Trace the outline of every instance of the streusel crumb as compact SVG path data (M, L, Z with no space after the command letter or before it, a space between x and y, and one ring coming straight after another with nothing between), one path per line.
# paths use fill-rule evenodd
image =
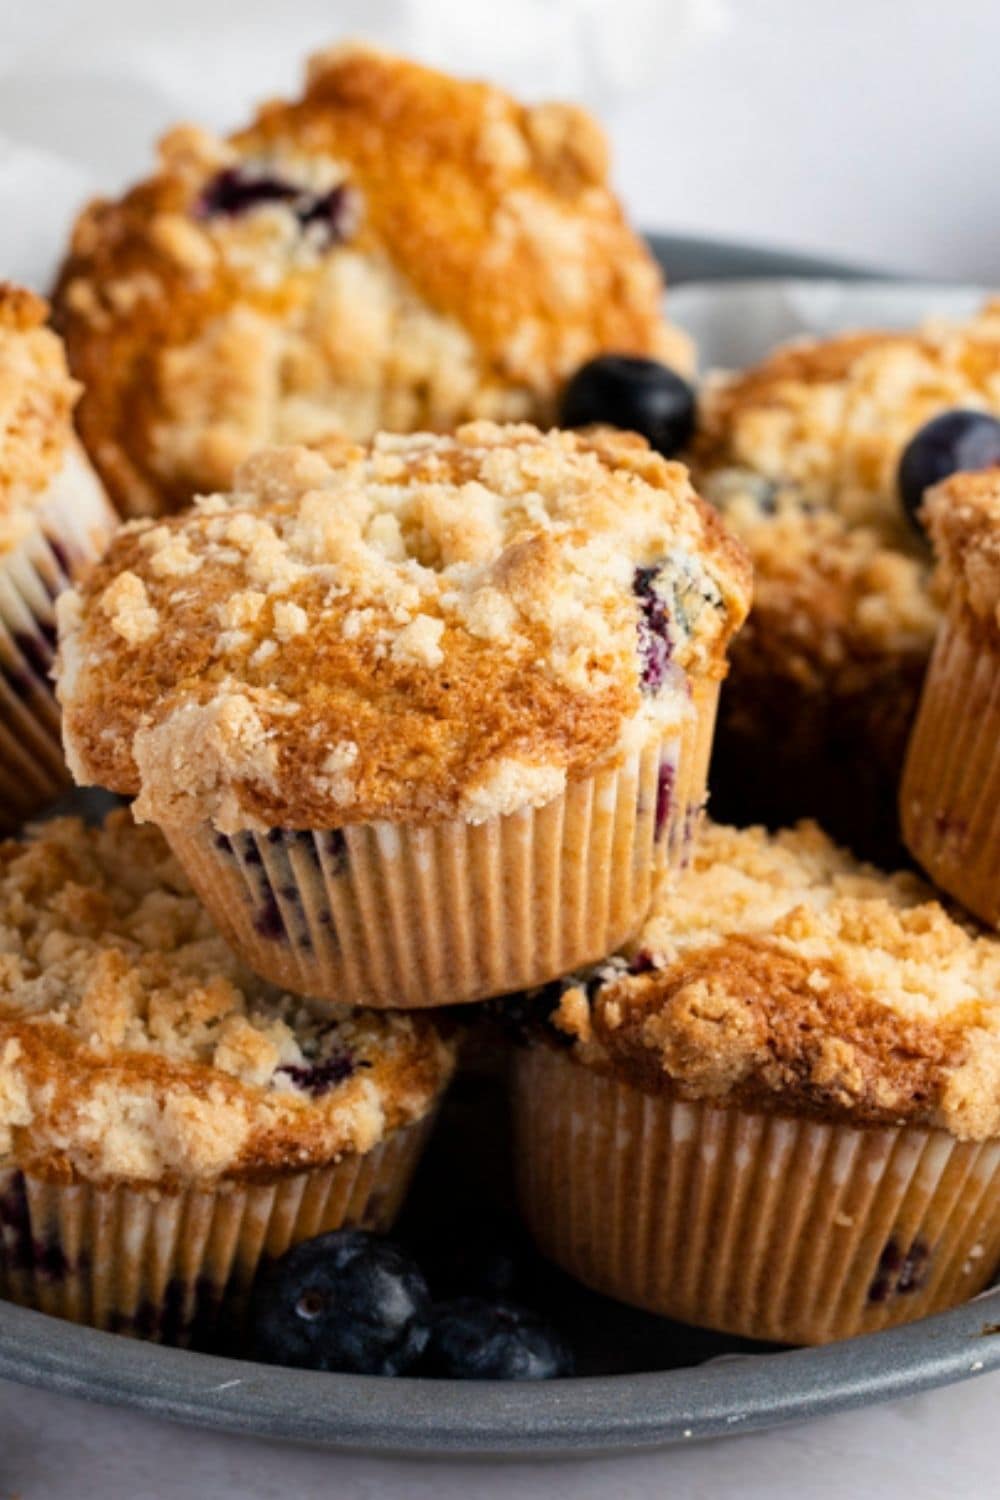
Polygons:
M975 617L1000 629L1000 469L991 469L983 472L959 474L938 486L926 496L923 513L932 537L941 568L941 591L946 597L954 584Z
M858 1121L928 1123L968 1140L1000 1135L1000 943L950 916L921 881L909 874L884 875L837 848L811 823L780 833L707 826L686 878L662 902L626 958L614 960L586 986L570 985L555 1016L556 1025L573 1037L580 1061L620 1071L643 1088L672 1090L680 1097Z
M495 87L455 79L355 42L313 58L301 100L264 106L251 126L224 141L192 127L176 128L162 142L158 172L118 201L95 201L80 217L55 299L74 370L86 384L80 430L114 498L132 515L176 508L198 492L230 486L236 465L265 443L311 442L334 431L362 440L379 430L449 429L469 419L552 421L559 387L581 362L607 349L653 355L684 365L691 355L685 339L661 318L662 280L651 254L627 225L608 181L607 151L600 129L582 110L556 103L526 109Z
M166 825L212 821L223 832L274 827L320 828L376 819L486 818L556 797L570 774L582 773L691 713L688 676L723 676L726 644L748 608L749 576L744 554L692 490L685 469L660 458L634 436L599 430L580 435L478 423L449 436L379 437L369 449L336 442L326 450L266 450L242 468L233 494L209 497L181 516L126 526L81 590L60 600L61 697L66 748L76 779L139 795L137 813Z
M453 1066L453 1049L433 1024L418 1016L350 1011L318 1021L303 1000L283 994L250 974L217 934L156 829L138 829L127 810L119 810L99 829L68 818L40 825L28 841L0 844L0 1159L57 1180L155 1182L164 1185L256 1176L329 1162L346 1153L368 1151L392 1130L421 1118L433 1105Z

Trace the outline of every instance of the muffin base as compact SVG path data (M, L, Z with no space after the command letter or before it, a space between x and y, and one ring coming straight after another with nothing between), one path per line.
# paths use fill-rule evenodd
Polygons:
M264 1183L225 1182L215 1189L191 1189L175 1193L148 1188L55 1183L19 1170L0 1171L0 1296L23 1306L108 1331L184 1346L236 1332L245 1320L248 1295L260 1263L279 1256L296 1242L343 1226L387 1230L396 1218L433 1121L431 1117L398 1131L367 1154Z
M900 808L906 847L935 883L987 924L1000 927L1000 632L976 620L962 603L956 603L945 618L936 644L907 755L900 794Z
M646 917L663 870L683 865L701 810L718 686L706 683L682 731L593 776L570 783L564 795L537 809L526 809L476 825L460 820L425 826L376 823L323 832L277 830L219 836L211 827L164 831L217 925L256 973L287 989L324 1001L405 1009L463 1003L536 985L609 954L633 935Z
M1000 1258L1000 1142L961 1143L941 1131L911 1127L869 1128L751 1113L648 1094L582 1066L551 1046L520 1048L514 1063L515 1160L522 1213L542 1252L586 1285L613 1298L677 1320L749 1338L792 1344L819 1344L884 1329L952 1306L983 1290Z
M55 657L56 633L54 602L80 567L97 556L101 546L117 524L117 519L82 459L73 459L39 510L35 528L0 560L0 832L10 832L72 784L61 745L60 714L49 674Z

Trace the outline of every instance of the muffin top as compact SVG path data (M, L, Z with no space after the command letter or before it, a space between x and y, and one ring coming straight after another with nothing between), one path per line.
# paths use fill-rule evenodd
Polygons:
M927 653L940 613L929 591L929 553L905 516L897 494L896 475L902 448L924 423L944 410L958 408L1000 411L1000 302L964 322L931 321L913 333L864 332L781 348L753 369L708 383L693 452L695 480L749 547L755 565L757 618L784 621L782 650L802 674L885 652Z
M562 103L525 108L495 87L455 79L352 42L311 59L301 100L266 104L249 127L223 141L192 127L176 128L162 143L158 170L119 201L92 202L78 221L55 299L74 370L87 386L79 416L81 432L116 501L132 514L158 513L185 503L196 493L230 486L237 463L266 443L307 442L334 431L360 441L379 431L446 430L469 418L552 420L558 387L581 362L604 350L688 360L686 341L662 322L662 281L651 255L627 225L608 183L607 149L601 130L584 111Z
M321 828L377 819L426 821L459 816L475 822L556 797L570 776L634 749L691 712L687 673L722 676L726 642L747 611L750 578L744 553L692 489L685 469L651 452L641 438L599 429L580 434L481 424L466 425L452 436L380 436L372 445L266 450L243 466L232 494L205 498L181 516L126 525L80 589L59 600L61 679L65 744L76 780L138 795L137 814L168 825L212 821L218 829Z
M236 1177L265 1178L271 1173L326 1163L345 1153L368 1151L390 1131L424 1116L452 1071L453 1049L431 1022L421 1017L347 1010L333 1019L315 1020L301 1000L281 993L249 974L217 934L156 830L136 828L127 810L119 810L99 829L68 818L40 825L27 841L0 844L0 1159L57 1180L156 1182L162 1185Z
M884 875L837 848L814 824L805 824L771 836L759 828L707 827L685 879L660 903L629 955L568 986L552 1019L572 1039L580 1061L619 1075L643 1089L780 1113L878 1123L910 1122L941 1127L966 1140L1000 1135L1000 942L952 918L923 883L910 874Z
M995 628L1000 628L1000 468L957 474L929 492L924 501L923 516L930 531L941 569L943 593L956 584L962 598L977 617Z
M48 310L46 303L30 291L6 282L0 282L0 554L15 546L29 528L49 487L67 460L68 450L74 447L72 412L80 388L68 375L64 350L59 338L45 326Z

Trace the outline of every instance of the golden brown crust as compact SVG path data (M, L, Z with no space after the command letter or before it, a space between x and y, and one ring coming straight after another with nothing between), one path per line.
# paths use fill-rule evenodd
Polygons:
M596 986L572 987L564 994L555 1022L574 1037L578 1060L626 1078L642 1089L671 1091L679 1097L861 1122L934 1124L962 1138L984 1139L1000 1133L1000 944L954 921L914 876L883 876L838 850L811 824L771 837L759 829L709 828L688 876L662 904L633 948L632 971L614 964Z
M993 632L1000 629L1000 468L981 472L958 474L932 490L925 499L923 514L932 538L940 567L939 588L946 597L955 591L975 618Z
M69 376L61 342L45 325L48 309L46 303L29 290L0 281L0 551L15 545L30 525L51 484L63 466L73 442L72 412L80 388Z
M265 106L251 125L224 142L187 126L172 132L162 144L160 170L117 202L91 203L77 225L54 299L73 367L87 386L79 417L83 439L115 498L131 514L161 512L230 482L236 464L265 442L307 441L332 430L367 439L376 430L446 429L471 418L552 420L557 388L579 363L606 349L684 359L683 340L662 323L660 274L647 250L629 229L607 182L606 150L599 128L582 111L554 103L527 110L495 88L450 77L353 43L313 60L302 99ZM347 186L334 243L329 244L283 200L240 213L205 213L205 193L219 173L235 168L301 185L313 198Z
M60 601L61 679L66 744L77 779L140 795L139 812L165 824L211 820L225 832L264 827L321 828L380 818L409 821L464 816L476 821L557 796L566 780L690 710L684 674L722 676L726 645L749 607L746 556L691 488L684 468L666 462L633 436L597 431L582 435L472 424L449 438L383 437L369 450L338 443L324 456L299 449L264 452L243 470L236 491L161 524L126 527L81 590ZM643 684L641 574L658 587L666 666L653 691Z
M212 927L157 832L137 829L124 809L97 830L70 819L44 825L31 842L0 844L0 1158L51 1179L177 1184L262 1176L327 1163L346 1153L366 1151L395 1129L421 1118L432 1108L453 1066L453 1049L433 1023L421 1018L344 1011L325 1022L314 1019L307 1006L256 979L238 961Z

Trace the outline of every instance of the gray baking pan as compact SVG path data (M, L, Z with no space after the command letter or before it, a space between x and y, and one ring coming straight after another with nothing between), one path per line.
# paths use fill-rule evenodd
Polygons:
M543 1297L534 1299L575 1334L581 1374L573 1378L537 1385L371 1378L281 1369L214 1355L166 1349L82 1328L0 1302L0 1376L202 1427L370 1453L439 1455L594 1454L648 1448L747 1431L926 1390L1000 1366L1000 1289L918 1324L818 1349L778 1350L691 1330L617 1306L546 1270ZM836 282L879 279L879 273L803 255L685 237L652 237L673 284L782 276ZM496 1164L504 1154L497 1131L470 1128L468 1116L448 1131L448 1118L485 1093L480 1081L453 1096L407 1207L408 1224L434 1228L456 1169L449 1155L457 1142L471 1141L479 1153L491 1143ZM450 1194L467 1214L465 1190L460 1182Z

